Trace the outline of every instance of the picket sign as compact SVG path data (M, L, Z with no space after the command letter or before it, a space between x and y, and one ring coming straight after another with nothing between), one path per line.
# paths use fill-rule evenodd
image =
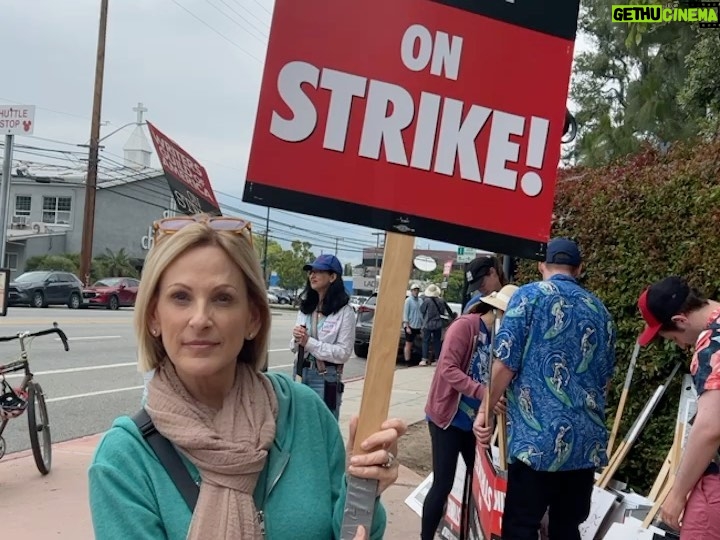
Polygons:
M481 538L489 540L501 540L502 520L507 489L507 471L502 470L494 464L488 451L477 447L472 485L471 503L472 512L470 521L472 534L482 534Z
M492 453L477 446L475 452L475 462L471 475L471 481L466 492L467 469L461 456L459 457L452 491L449 495L445 512L438 531L439 535L446 540L469 540L482 539L491 540L500 539L507 482L506 472L501 470L499 466L500 460L499 449L492 446ZM466 523L461 522L463 510L468 512ZM406 502L412 507L410 496ZM423 489L414 494L415 499Z
M367 0L361 3L330 0L276 0L242 201L388 231L357 432L354 453L364 438L379 429L389 410L402 310L416 236L542 261L550 234L557 172L580 0L537 0L530 2L451 0ZM371 524L377 486L350 476L341 539L353 539L358 526ZM483 201L484 211L480 212L466 201Z

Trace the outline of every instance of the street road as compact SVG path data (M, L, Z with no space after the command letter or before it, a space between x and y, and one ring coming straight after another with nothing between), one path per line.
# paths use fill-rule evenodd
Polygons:
M110 311L102 309L72 310L62 307L40 309L16 307L9 309L6 317L0 317L0 335L11 335L24 330L36 331L51 327L55 321L69 338L70 351L65 353L59 339L53 335L36 338L32 343L30 351L30 366L47 397L49 418L53 443L101 432L109 428L113 420L119 415L135 413L140 408L143 385L142 375L136 369L136 342L133 330L133 309ZM270 353L269 370L291 374L293 357L288 349L289 339L296 315L296 311L273 309L273 322L269 347ZM9 453L29 448L27 418L25 414L9 423L3 435ZM0 343L0 364L17 360L19 353L18 341ZM344 379L363 377L365 370L365 361L352 356L345 369ZM20 384L20 376L12 375L7 381L13 385Z

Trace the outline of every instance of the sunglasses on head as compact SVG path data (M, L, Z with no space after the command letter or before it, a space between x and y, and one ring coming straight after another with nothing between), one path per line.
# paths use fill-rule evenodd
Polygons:
M174 234L186 226L195 223L204 223L214 230L221 232L228 232L241 235L246 237L252 246L253 243L251 222L238 217L210 216L204 214L189 216L180 216L164 218L153 223L153 228L155 243L163 236Z

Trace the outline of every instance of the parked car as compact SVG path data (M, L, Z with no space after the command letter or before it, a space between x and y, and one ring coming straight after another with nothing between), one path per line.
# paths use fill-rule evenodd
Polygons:
M293 303L293 298L291 294L286 290L279 287L269 287L268 292L275 296L277 299L277 303L284 305L289 305Z
M119 277L113 277L109 278L104 278L96 282L90 287L83 289L83 296L87 301L89 306L101 306L111 310L116 310L120 307L133 307L135 303L139 285L139 281L133 278Z
M447 302L448 305L453 312L459 315L462 311L462 305L461 303Z
M83 298L83 282L72 273L59 271L32 271L24 273L11 282L8 287L8 305L14 306L21 305L27 305L33 307L46 307L50 305L66 305L72 309L77 309L83 306L86 302Z
M377 293L373 293L362 306L358 307L356 317L356 334L354 346L354 352L357 357L362 358L367 358L372 331L377 299ZM422 353L422 335L417 335L413 344L412 352L413 360L420 360ZM398 358L403 359L402 353L405 345L405 333L402 328L399 329ZM445 332L452 319L445 314L443 318L442 338L444 339ZM455 313L459 312L453 309Z
M279 301L278 297L274 294L268 291L266 292L267 296L268 303L273 304L277 304L280 302Z
M366 296L358 295L354 295L350 297L350 302L349 302L351 306L355 311L357 313L359 307L363 305L368 299L370 297Z

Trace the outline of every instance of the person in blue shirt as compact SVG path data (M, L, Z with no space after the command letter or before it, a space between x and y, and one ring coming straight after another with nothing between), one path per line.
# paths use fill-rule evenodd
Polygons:
M606 391L614 372L616 330L609 312L599 299L577 283L582 263L580 251L576 243L566 238L555 238L548 243L545 261L537 265L544 280L524 285L512 296L496 339L489 406L493 406L506 392L509 427L508 438L508 480L502 527L502 537L517 540L537 540L541 519L549 508L549 537L566 540L580 540L579 527L589 515L595 470L609 463L607 455L608 431L605 424ZM488 446L492 433L492 419L487 420L481 408L474 423L474 430L480 446Z
M410 362L412 355L412 347L416 336L421 335L423 322L423 317L420 308L423 302L419 297L420 285L416 283L411 286L411 293L406 298L403 311L403 328L405 333L404 358L405 362Z

